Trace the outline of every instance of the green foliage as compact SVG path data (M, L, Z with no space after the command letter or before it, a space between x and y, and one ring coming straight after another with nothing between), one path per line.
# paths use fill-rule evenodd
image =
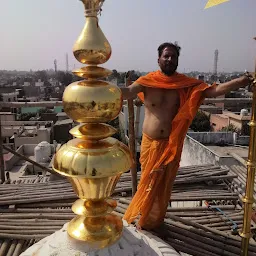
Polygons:
M48 77L47 72L44 70L39 71L35 72L35 75L37 79L42 79L40 80L44 82L47 81Z
M190 124L190 129L191 129L196 132L207 132L211 130L210 117L211 116L209 116L203 112L202 111L198 111L191 125Z
M50 109L46 108L41 108L43 109L38 110L38 114L41 115L43 113L52 113L54 112Z
M231 124L227 125L227 126L222 128L220 131L227 132L233 132L240 133L241 132L240 129L239 129L232 124Z
M35 113L22 113L20 116L20 120L23 121L29 121L30 118L35 117L36 117L37 114Z
M72 83L73 79L73 75L71 73L60 71L58 71L57 76L58 81L62 84L62 85L67 86L71 83Z

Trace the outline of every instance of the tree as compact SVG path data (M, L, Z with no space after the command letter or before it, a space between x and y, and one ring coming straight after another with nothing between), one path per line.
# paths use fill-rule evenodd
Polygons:
M35 113L22 113L20 116L20 120L23 121L28 121L31 119L29 118L36 117L37 114Z
M195 117L190 126L190 130L191 129L196 132L207 132L211 130L210 117L211 116L209 116L203 112L202 111L198 111Z
M37 79L41 79L41 81L44 81L42 82L47 81L48 77L47 72L44 70L40 71L35 72L36 77Z
M232 132L241 133L240 129L238 129L235 125L231 123L231 124L228 125L222 128L220 131L227 132Z
M58 71L57 74L57 78L60 83L65 86L68 86L73 80L73 75L71 73L60 71Z
M54 112L50 109L46 108L42 108L38 110L38 114L41 116L41 114L46 113L52 113Z

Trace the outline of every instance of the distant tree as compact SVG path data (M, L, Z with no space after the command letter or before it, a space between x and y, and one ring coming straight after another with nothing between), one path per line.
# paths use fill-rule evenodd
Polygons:
M54 112L50 109L46 108L42 108L38 110L38 114L41 116L41 114L46 113L52 113Z
M35 72L35 75L37 79L41 79L41 81L47 81L48 80L48 76L46 71L44 70L40 71Z
M29 121L31 117L36 117L37 114L35 113L22 113L20 116L20 120L23 121Z
M191 129L196 132L206 132L211 130L210 117L211 116L209 116L203 112L202 111L198 111L195 117L190 126L190 130Z
M131 70L130 73L130 77L131 81L136 81L139 77L135 71L133 70Z
M236 127L236 126L231 123L231 124L228 125L222 128L220 131L227 132L232 132L241 133L241 130Z
M126 73L125 72L121 72L123 73L120 73L118 81L118 83L123 83L121 84L125 83L125 77Z
M71 73L60 71L58 71L57 74L57 78L60 83L62 83L62 85L67 86L73 81L73 75Z

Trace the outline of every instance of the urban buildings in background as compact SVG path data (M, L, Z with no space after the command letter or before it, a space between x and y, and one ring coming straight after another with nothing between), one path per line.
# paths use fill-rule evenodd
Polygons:
M0 71L0 101L5 103L18 102L25 104L18 107L11 105L6 105L1 107L0 112L2 137L4 145L18 152L22 152L27 155L32 159L38 160L36 153L36 148L42 142L51 145L51 152L54 152L53 148L60 144L64 143L71 139L69 131L75 124L63 111L62 106L47 107L47 104L42 107L32 107L25 103L32 102L42 102L61 101L65 87L71 83L80 79L72 74L69 70L68 56L66 53L66 71L58 71L57 59L53 61L54 69L38 71L8 71L4 70ZM248 145L249 141L249 130L248 125L251 115L251 103L238 100L208 104L203 104L198 115L194 121L196 123L191 126L190 133L193 132L201 133L201 135L193 135L199 141L211 141L211 144L227 144L227 137L229 144L231 136L233 144ZM242 72L224 73L218 72L218 49L214 53L213 69L212 72L199 72L195 71L184 74L197 78L209 84L226 82L241 76ZM123 137L124 142L128 135L127 130L128 114L126 105L124 103L123 110L118 120L114 120L113 125L120 128L117 136ZM126 73L113 70L112 74L106 79L120 87L124 86ZM252 94L247 87L239 90L220 97L222 98L250 98ZM11 153L5 152L5 167L10 170L15 158L18 161ZM139 154L139 145L141 134L141 126L144 116L143 105L139 115L139 134L137 134L138 152ZM132 81L147 73L131 70L130 74ZM223 139L225 133L233 134L226 137ZM48 167L49 169L51 160L47 159Z

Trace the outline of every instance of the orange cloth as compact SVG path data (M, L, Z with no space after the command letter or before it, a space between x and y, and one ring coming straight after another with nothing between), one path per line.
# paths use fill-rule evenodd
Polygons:
M141 156L140 158L142 173L138 189L123 218L129 223L133 222L138 217L140 217L138 224L141 228L151 229L160 225L164 218L170 198L172 188L179 166L184 140L188 129L196 114L199 107L204 99L203 92L210 86L196 79L188 77L184 75L176 73L171 76L166 76L160 71L156 71L140 78L135 82L147 87L170 89L174 89L178 90L180 97L180 107L178 112L172 122L172 130L170 136L166 139L154 140L145 134L143 134L141 149ZM137 95L144 101L144 95L141 93Z

